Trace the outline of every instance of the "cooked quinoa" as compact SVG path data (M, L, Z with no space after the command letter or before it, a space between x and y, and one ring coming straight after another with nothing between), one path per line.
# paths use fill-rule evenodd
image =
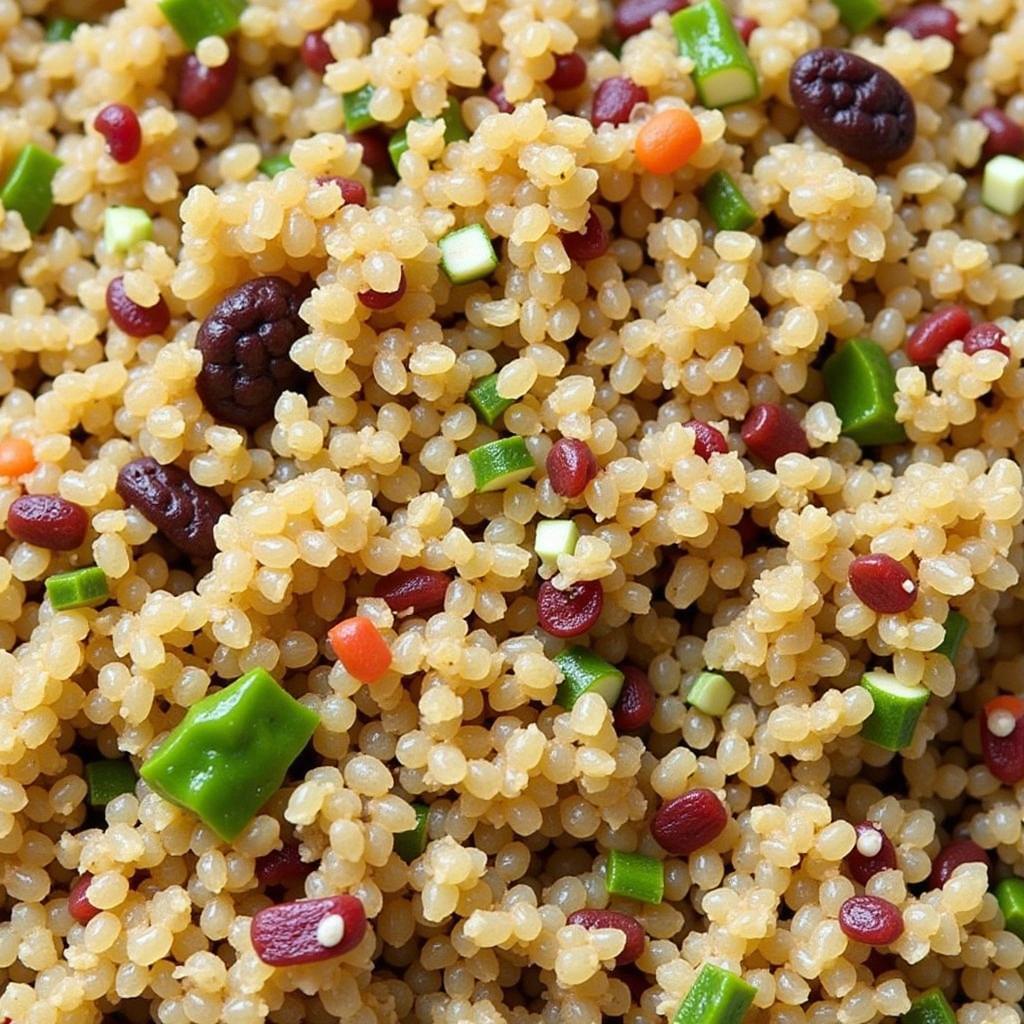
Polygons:
M1012 0L944 0L959 39L897 27L908 6L888 0L862 33L842 24L850 0L730 0L731 13L756 22L746 44L760 96L717 109L701 104L699 62L681 52L668 1L623 43L624 5L574 0L220 0L238 28L186 43L155 0L0 0L0 181L30 143L58 158L40 228L27 207L0 208L0 603L0 1018L15 1024L328 1024L602 1024L711 1024L683 1001L709 963L753 988L743 1024L867 1024L898 1020L935 987L962 1024L1016 1024L1024 1018L1024 912L996 886L1024 872L1024 773L1002 760L1024 743L1024 525L1024 266L1021 215L993 212L985 164L1024 123L1024 6ZM309 744L236 836L153 785L155 754L233 681L261 668L318 722ZM874 167L828 146L789 89L794 62L819 46L851 51L892 74L917 119L906 154ZM209 388L213 322L235 290L272 275L296 309L274 372L288 375L252 428L225 419ZM859 337L874 341L898 442L858 444L822 367ZM339 909L317 926L315 955L293 966L270 962L259 930L309 897ZM694 150L672 174L651 172L645 126L664 113L693 132ZM999 341L973 350L962 330L921 361L907 339L949 305ZM596 687L572 695L560 651L588 647L640 705ZM472 224L499 261L458 284L441 240ZM897 938L874 946L851 935L848 914L863 899L891 914ZM754 222L742 230L717 225L707 188L724 171ZM487 489L476 451L508 437L527 467ZM662 880L660 901L613 892L612 865L640 863ZM57 496L82 519L34 534L24 496ZM60 574L91 566L110 596L63 608ZM152 225L122 245L105 237L112 207L136 207ZM556 637L548 621L586 593L600 614ZM542 520L572 521L573 540L540 558L535 533ZM102 807L92 770L115 758L128 779ZM921 703L887 721L873 679ZM173 482L161 501L137 497L131 467ZM440 594L393 609L396 581L410 577ZM600 122L618 77L634 94L620 123ZM672 847L682 808L713 835ZM197 511L183 538L161 519L179 499ZM354 136L344 112L361 89L370 135ZM491 374L498 414L485 416L469 393ZM337 623L354 619L369 646L358 663ZM778 425L759 449L751 418L760 409ZM207 514L216 556L188 545ZM581 916L588 909L630 915L629 929ZM230 788L231 753L218 800L254 799ZM970 839L975 855L949 861L950 843ZM583 81L555 90L556 70ZM796 442L765 456L786 430Z

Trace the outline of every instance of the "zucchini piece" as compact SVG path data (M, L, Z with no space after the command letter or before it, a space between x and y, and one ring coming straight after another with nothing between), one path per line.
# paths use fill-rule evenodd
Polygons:
M536 467L523 438L518 435L494 441L479 447L468 453L473 472L477 491L483 493L499 490L527 478Z
M556 694L555 703L567 710L571 710L580 697L591 692L599 694L610 707L614 707L619 697L624 680L623 673L589 649L581 646L572 646L562 651L552 659L564 676Z
M875 707L862 726L861 733L863 738L890 751L899 751L910 743L919 718L930 696L930 692L923 686L909 686L900 682L890 673L878 670L865 673L860 683L870 693Z
M707 108L719 108L756 99L759 94L759 84L755 68L722 0L703 0L698 4L683 8L672 15L671 22L679 43L680 54L690 58L694 65L692 75L701 103Z
M498 266L498 258L492 242L481 224L472 224L450 232L438 241L441 252L441 265L450 281L455 284L467 283L487 277Z

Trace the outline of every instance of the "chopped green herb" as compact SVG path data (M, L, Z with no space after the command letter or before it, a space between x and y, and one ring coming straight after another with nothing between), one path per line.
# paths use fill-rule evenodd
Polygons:
M842 422L842 433L862 445L897 443L906 439L905 430L896 420L896 385L895 372L884 350L869 338L853 338L826 360L823 369L826 392Z
M85 771L88 785L88 800L91 806L102 807L121 794L134 792L137 777L130 761L126 759L111 759L87 763Z
M533 472L536 467L523 438L518 435L494 441L479 447L468 453L473 472L477 491L483 493L498 490L525 479Z
M945 634L942 642L934 651L944 655L951 661L955 661L962 641L968 628L969 623L963 615L952 609L948 614L944 624Z
M53 205L51 182L62 162L52 154L31 143L23 147L7 177L0 195L0 200L6 210L18 210L27 229L33 233L39 232L49 215Z
M696 980L681 1004L673 1020L673 1024L741 1024L756 994L755 988L735 974L711 963L705 963Z
M982 202L994 211L1009 216L1017 214L1024 205L1024 160L1003 153L988 161L984 169L981 194Z
M238 28L240 16L245 7L245 0L158 0L158 7L189 50L193 50L203 38L214 36L228 36Z
M258 165L258 170L265 175L272 178L277 174L294 166L290 158L287 154L276 154L263 158Z
M456 284L468 283L486 277L494 271L498 264L498 259L492 242L481 224L472 224L448 233L438 242L441 252L441 265L449 279Z
M63 17L56 17L48 22L45 32L45 40L49 42L68 41L72 38L75 30L81 22L75 19Z
M542 520L536 525L534 549L544 565L555 566L559 554L572 554L579 539L579 530L573 520Z
M563 677L556 694L555 703L567 710L571 710L577 701L586 693L596 693L603 698L610 708L614 706L619 697L624 680L623 673L589 649L581 646L572 646L555 655L552 660L562 673Z
M760 92L756 70L722 0L703 0L692 6L683 8L672 15L671 22L679 43L680 52L694 63L692 76L700 101L705 107L718 108L755 99Z
M701 193L702 201L720 230L744 231L753 225L757 219L749 203L729 173L721 170L710 176Z
M445 125L444 132L444 140L446 145L456 141L466 141L469 136L461 115L460 105L457 100L450 100L441 115ZM388 150L395 171L399 172L399 162L402 156L408 149L407 129L403 127L393 135L389 141ZM420 123L429 123L435 119L427 118L416 118Z
M1007 929L1019 938L1024 939L1024 879L1016 877L1010 877L999 882L995 889L995 895Z
M856 33L861 32L876 22L882 15L882 10L878 0L832 0L834 6L838 9L841 21L852 32Z
M912 1002L910 1009L901 1018L901 1024L956 1024L956 1017L944 995L939 989L935 988L924 993Z
M498 374L494 373L477 381L467 392L467 397L470 403L485 422L492 426L507 408L514 404L514 399L505 398L499 395L497 389Z
M890 673L875 670L864 674L860 683L871 696L875 707L861 727L861 737L890 751L899 751L910 743L917 723L931 693L924 686L909 686L900 682Z
M109 598L108 581L102 569L92 566L50 576L45 582L45 588L52 607L56 610L65 610L101 604Z
M605 882L607 891L611 894L618 895L651 904L657 904L662 901L664 892L664 867L660 860L639 853L629 853L613 850L608 853Z
M427 845L427 828L429 809L427 805L420 803L413 803L413 807L416 813L416 824L411 830L396 834L394 838L394 851L407 863L412 861L421 856Z
M723 675L708 670L700 673L691 686L686 698L686 702L713 717L721 717L729 707L735 695L735 689Z
M124 253L140 242L153 239L153 223L146 211L140 208L123 206L110 206L105 210L104 231L104 243L109 252Z
M349 132L358 132L374 126L378 123L369 111L369 105L374 93L374 87L368 84L357 90L343 95L342 99L345 129Z

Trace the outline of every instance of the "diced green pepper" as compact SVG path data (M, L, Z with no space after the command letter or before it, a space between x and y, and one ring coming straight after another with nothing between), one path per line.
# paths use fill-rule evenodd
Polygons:
M909 686L900 682L891 674L881 671L871 671L862 676L861 684L871 695L875 708L861 726L861 737L891 751L899 751L910 743L919 718L931 694L924 686Z
M901 1024L956 1024L956 1017L944 995L939 989L935 988L924 993L912 1002L910 1009L901 1018Z
M906 438L904 427L896 421L896 385L895 372L881 346L867 338L853 338L825 361L823 373L827 394L842 422L842 433L862 445L876 445L901 442Z
M214 36L228 36L238 28L241 14L246 5L244 0L158 0L158 7L189 50L193 50L203 38Z
M681 1004L673 1020L673 1024L741 1024L756 994L755 988L738 976L714 964L706 963L701 969L696 980Z
M85 768L88 787L88 799L91 806L102 807L121 794L134 792L137 777L131 762L126 759L111 759L87 763Z
M62 162L52 154L31 143L23 147L8 175L0 195L0 200L6 210L18 210L27 229L33 233L38 232L43 226L53 206L51 184L56 171L62 166Z
M468 453L474 476L477 492L482 493L498 490L525 479L537 468L523 438L518 435L494 441L479 447Z
M599 40L600 44L617 58L621 56L623 41L613 29L609 27L602 32Z
M421 856L426 847L428 837L427 830L429 808L426 804L416 803L412 805L416 813L416 825L409 831L398 833L394 836L394 850L402 860L408 863Z
M1024 939L1024 879L1016 877L1010 877L999 882L995 889L995 895L1007 929L1019 938Z
M552 659L564 676L556 694L555 703L567 710L571 710L577 701L586 693L594 692L601 696L610 707L614 706L619 697L624 680L623 673L589 649L581 646L572 646L558 653Z
M108 582L104 572L96 566L92 566L53 575L46 579L45 587L51 606L58 611L101 604L109 598Z
M692 6L683 8L672 15L671 22L679 43L680 53L690 58L694 65L692 76L701 103L707 108L717 108L754 99L759 95L759 85L756 70L722 0L703 0Z
M441 266L452 283L459 284L467 283L487 277L498 266L498 258L491 240L481 224L472 224L450 232L441 238L438 243L441 253Z
M374 87L368 84L357 90L343 95L342 99L345 129L349 132L358 132L374 126L378 123L369 111L369 105L374 93Z
M258 170L267 176L272 178L277 174L294 166L290 158L287 154L276 154L263 158L258 165Z
M308 742L319 722L319 715L290 696L263 668L252 669L230 685L196 703L140 770L148 785L166 799L193 811L226 842L235 838L283 783L288 768Z
M989 160L984 169L981 194L982 203L998 213L1010 216L1017 214L1024 205L1024 161L1016 157L1005 154L1000 154Z
M469 136L461 115L460 105L457 100L450 100L441 115L445 125L444 132L444 140L446 145L455 141L466 141ZM392 136L388 145L389 154L394 168L398 172L400 158L408 149L407 129L403 127ZM429 123L435 119L427 118L416 118L420 123Z
M729 707L735 695L734 688L724 675L709 671L705 671L700 673L691 686L686 698L686 702L713 717L721 717Z
M558 556L562 554L573 554L579 539L579 530L573 520L542 520L536 525L534 549L542 563L551 566L556 565Z
M153 239L153 223L146 211L139 208L123 206L110 206L105 210L104 229L104 243L109 252L124 253L140 242Z
M719 230L744 231L754 224L757 219L749 203L731 176L725 171L717 171L708 179L701 193L701 199Z
M664 892L664 867L661 861L645 855L611 850L607 859L605 884L609 894L617 895L656 905L662 901Z
M968 628L969 623L963 615L952 609L948 614L944 624L945 634L942 642L934 651L944 655L951 661L955 661L962 641Z
M486 377L480 379L467 391L467 399L484 421L489 425L493 425L506 409L514 403L514 399L505 398L499 395L497 389L498 374L494 373Z
M75 30L81 22L75 19L64 17L56 17L48 22L45 32L45 40L49 42L65 41L69 41L72 37Z
M831 0L839 12L840 18L844 25L852 32L856 33L861 32L877 21L882 15L882 10L878 0Z

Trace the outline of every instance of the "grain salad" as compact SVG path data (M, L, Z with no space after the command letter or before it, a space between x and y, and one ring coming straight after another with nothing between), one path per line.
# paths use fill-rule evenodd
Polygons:
M1024 2L1014 0L356 0L0 0L0 1020L6 1024L603 1024L1019 1024L1024 1018L1024 319Z

